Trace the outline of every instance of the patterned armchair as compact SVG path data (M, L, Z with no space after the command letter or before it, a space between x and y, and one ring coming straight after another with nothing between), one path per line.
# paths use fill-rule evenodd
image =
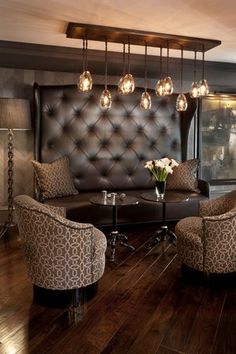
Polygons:
M219 198L206 201L201 201L199 207L199 217L188 217L181 220L176 224L175 230L177 237L177 251L182 263L194 269L208 273L227 273L236 272L236 190L235 190Z
M64 208L41 204L30 197L25 195L15 197L14 202L16 210L18 226L23 245L24 254L29 275L34 285L34 289L36 297L46 297L56 293L62 295L64 290L75 289L85 289L89 286L96 283L102 276L104 272L105 262L106 239L103 233L90 224L77 223L66 219ZM46 295L44 289L53 290L51 293ZM41 290L41 296L37 295L39 290Z

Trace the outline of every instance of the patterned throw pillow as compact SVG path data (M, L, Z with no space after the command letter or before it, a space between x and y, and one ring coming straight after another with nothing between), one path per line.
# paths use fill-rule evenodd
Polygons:
M32 161L37 181L42 199L46 199L51 198L60 197L78 194L78 192L73 183L69 167L69 161L68 157L64 157L49 163L40 163L37 161Z
M196 177L196 173L199 165L199 160L197 159L191 159L193 160L188 160L181 163L177 166L173 168L173 173L168 175L166 183L166 188L169 190L179 190L197 192L199 193L198 184Z

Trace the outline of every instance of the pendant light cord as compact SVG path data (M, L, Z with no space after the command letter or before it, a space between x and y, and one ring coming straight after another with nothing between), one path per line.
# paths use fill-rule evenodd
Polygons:
M162 47L160 47L160 79L162 75Z
M123 44L123 52L122 56L123 66L123 77L125 74L125 70L126 72L125 67L125 46L126 46L124 42Z
M167 76L169 76L169 41L167 41Z
M87 36L86 34L85 45L85 68L87 71L88 64L87 66L88 62L87 56L88 48L88 43Z
M84 73L85 70L85 38L83 38L83 43L82 58L82 67Z
M147 90L147 44L145 41L145 93Z
M183 46L181 46L181 95L183 92Z
M107 91L107 81L108 67L107 58L108 60L107 53L107 38L105 41L105 88Z
M130 74L130 39L128 42L128 74Z
M204 79L205 73L205 50L204 45L203 43L202 56L202 79Z
M195 49L194 54L194 84L196 81L196 57L197 53Z

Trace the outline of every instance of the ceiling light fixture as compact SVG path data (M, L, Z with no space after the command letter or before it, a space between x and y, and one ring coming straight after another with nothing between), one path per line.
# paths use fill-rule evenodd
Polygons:
M167 41L167 75L164 79L164 95L171 95L173 92L174 87L173 86L173 82L170 76L169 75L169 41Z
M207 81L205 78L205 48L203 43L202 52L202 79L199 83L199 94L200 96L204 96L208 95L209 91L209 89Z
M144 87L145 89L141 96L140 107L147 110L151 108L151 97L150 95L147 91L147 43L145 43L145 75L145 79Z
M107 39L105 42L105 88L102 93L100 99L100 104L102 108L106 108L107 109L111 107L112 101L112 97L110 92L107 88L107 84L108 70L108 64L107 45Z
M186 97L183 92L183 47L181 47L181 76L180 80L181 88L180 93L177 98L176 105L176 110L179 111L186 111L188 106L187 100Z
M157 83L155 89L156 95L159 96L164 96L164 80L162 78L162 47L160 47L160 78Z
M92 77L90 73L87 68L88 61L87 57L88 47L88 42L87 37L85 38L83 38L83 56L82 63L83 61L82 67L83 65L83 71L81 75L80 76L79 81L77 85L79 89L79 91L84 92L88 92L92 90L92 86L93 82Z
M198 97L196 79L196 60L197 52L202 52L202 78L198 86L200 97L208 94L209 90L207 81L205 78L205 52L221 44L221 41L217 40L175 35L169 34L151 32L94 25L90 24L69 23L66 32L67 38L83 39L83 72L80 77L78 84L79 91L88 92L92 89L92 78L87 66L88 40L104 42L104 37L110 43L123 43L123 75L119 82L118 89L120 93L126 95L133 92L135 88L135 83L133 77L130 72L130 45L141 46L146 45L150 47L160 48L160 78L155 87L155 91L158 96L169 95L173 93L173 82L169 74L169 53L170 49L179 50L181 47L181 53L183 50L195 52L194 69L194 80L191 92L191 97ZM178 110L184 110L186 105L185 98L182 91L183 81L183 70L182 68L181 92L178 98ZM162 71L163 49L167 48L166 61L167 72L164 81L162 78ZM127 72L126 69L126 62L125 43L128 44L127 63ZM147 98L147 88L143 96ZM108 96L105 96L107 103ZM181 66L183 68L183 58Z

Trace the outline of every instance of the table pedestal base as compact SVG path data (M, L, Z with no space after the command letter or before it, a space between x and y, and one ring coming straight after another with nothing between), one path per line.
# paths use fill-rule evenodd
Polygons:
M152 240L145 245L145 248L149 250L150 249L161 242L162 241L166 239L166 236L169 236L169 242L176 246L176 244L175 243L177 238L176 237L175 233L171 230L169 229L167 225L162 225L161 228L154 233Z
M113 261L115 260L115 251L116 243L119 239L121 245L128 248L133 251L135 249L132 245L128 244L128 237L124 234L122 234L117 231L111 231L111 232L108 236L109 241L108 241L111 247L111 255L110 260Z

